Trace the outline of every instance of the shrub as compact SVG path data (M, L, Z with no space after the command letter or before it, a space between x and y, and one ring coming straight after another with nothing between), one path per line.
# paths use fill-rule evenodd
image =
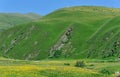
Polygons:
M56 58L60 57L61 53L61 51L60 50L56 50L54 54L55 59Z
M107 69L102 69L101 68L100 73L105 74L111 74L111 72Z
M64 63L64 65L69 66L70 66L70 63Z
M89 66L94 66L94 64L90 64Z
M85 67L85 62L83 61L77 61L75 65L75 67Z

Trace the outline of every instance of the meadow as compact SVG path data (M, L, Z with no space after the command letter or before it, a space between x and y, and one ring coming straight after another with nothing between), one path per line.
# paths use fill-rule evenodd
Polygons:
M120 66L119 64L120 62L118 61L98 60L87 60L85 61L84 59L85 66L83 67L75 67L76 61L82 61L80 60L48 60L36 61L32 61L16 60L8 60L4 59L6 60L0 60L0 77L115 77L114 73L117 71L120 71Z

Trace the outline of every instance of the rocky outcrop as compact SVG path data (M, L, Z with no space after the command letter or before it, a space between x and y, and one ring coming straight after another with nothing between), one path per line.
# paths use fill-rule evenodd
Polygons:
M61 51L64 46L68 43L71 38L72 33L73 29L72 25L71 27L70 25L68 28L61 36L54 45L50 48L49 55L50 58L55 57L56 57L60 56Z
M33 29L34 31L34 26L31 26L29 30L27 31L29 32L21 32L17 35L15 35L17 36L13 38L15 39L12 39L8 46L2 45L5 46L1 48L2 50L0 51L3 51L3 55L7 55L5 54L7 53L11 50L21 41L26 40L26 36L28 39L31 33ZM37 42L36 40L34 44L37 44ZM8 38L11 36L12 36L11 34Z

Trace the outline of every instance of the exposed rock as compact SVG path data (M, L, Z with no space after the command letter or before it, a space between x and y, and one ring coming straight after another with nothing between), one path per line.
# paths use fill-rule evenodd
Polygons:
M27 40L28 38L28 36L27 36L23 39Z
M33 30L35 28L34 24L30 29L31 30Z
M71 38L71 36L73 29L72 27L69 27L61 36L58 40L51 48L49 52L49 57L54 57L55 56L55 52L56 54L59 50L59 53L61 49L68 43ZM58 56L61 54L57 55Z
M13 35L11 34L9 34L8 37L9 38Z
M115 73L115 77L120 77L120 72L118 71L116 72Z
M15 39L11 41L11 45L15 45L16 43L16 39Z
M118 57L119 62L120 61L120 57Z
M35 51L29 54L27 54L25 60L29 60L34 58L35 57L39 55L40 51L40 50L36 51Z
M36 41L35 40L34 45L37 45L38 43L38 41Z

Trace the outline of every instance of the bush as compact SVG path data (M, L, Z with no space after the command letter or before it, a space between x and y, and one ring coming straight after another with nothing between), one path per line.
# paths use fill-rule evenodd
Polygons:
M77 61L75 65L77 67L85 67L85 62L83 61Z
M61 51L60 50L56 50L54 54L55 59L56 58L60 57L61 53Z
M69 66L70 66L70 63L64 63L64 65Z
M90 64L89 66L94 66L94 64Z
M105 74L110 74L112 73L108 70L106 69L102 69L101 68L100 73Z

